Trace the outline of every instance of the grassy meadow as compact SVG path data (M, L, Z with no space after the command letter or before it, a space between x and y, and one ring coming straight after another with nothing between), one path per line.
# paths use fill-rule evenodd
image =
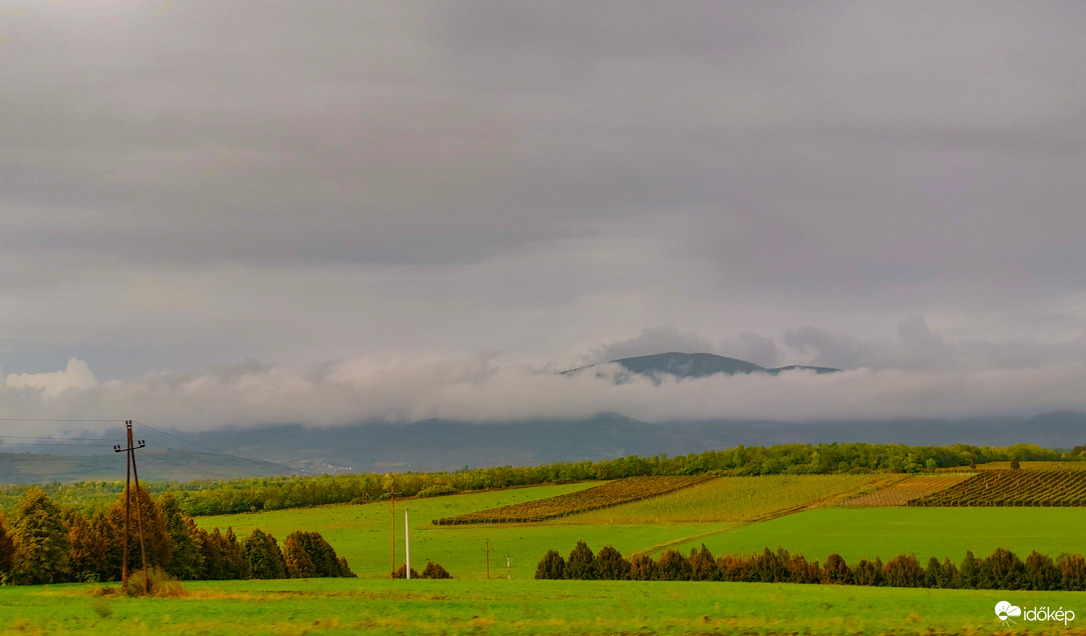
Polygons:
M1046 606L1086 610L1086 594L1066 592L1011 592L877 588L745 583L563 581L428 581L329 579L323 580L240 581L185 583L187 597L143 600L93 595L94 585L0 587L0 635L51 634L138 634L171 635L390 634L683 634L716 633L771 634L972 634L1015 633L1086 634L1079 618L1066 630L1062 624L1019 622L1012 632L1001 631L992 608L1004 599L1023 607Z
M861 558L881 557L884 561L900 553L914 553L924 564L930 556L947 557L959 564L968 549L979 557L987 556L997 547L1008 548L1023 558L1033 550L1055 557L1064 552L1086 553L1086 508L1076 507L1042 508L1001 508L995 507L953 508L885 507L881 508L817 508L755 524L748 525L680 544L677 549L688 550L703 543L715 554L745 554L779 546L821 560L836 551L851 565Z
M183 597L139 600L95 593L99 585L0 586L0 636L30 634L315 634L330 633L416 634L725 633L764 634L1003 634L992 609L1006 599L1026 609L1036 606L1072 609L1080 617L1070 626L1019 621L1012 633L1086 634L1086 593L909 589L850 586L737 583L606 581L534 581L535 565L548 549L567 555L579 539L595 550L610 544L627 556L673 548L686 552L705 543L717 556L780 547L820 560L837 551L852 565L860 558L890 558L902 552L961 560L968 548L981 558L1000 545L1025 556L1033 549L1052 555L1086 551L1081 529L1086 526L1086 508L1003 508L837 507L845 499L896 483L900 475L781 476L718 479L664 496L540 523L437 526L431 520L578 491L599 482L502 490L401 501L395 510L397 565L404 560L403 509L410 509L412 566L420 570L427 560L439 561L454 576L454 580L390 580L390 503L384 502L197 518L201 527L232 527L241 538L257 527L282 540L293 530L317 530L348 560L359 579L185 582ZM485 546L489 540L491 580L486 580Z

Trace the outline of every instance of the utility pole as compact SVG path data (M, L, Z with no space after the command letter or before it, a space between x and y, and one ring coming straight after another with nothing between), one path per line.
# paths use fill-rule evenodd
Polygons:
M406 579L410 579L411 577L410 554L409 545L409 525L408 508L404 507L405 525L405 575Z
M125 529L123 559L122 564L122 588L127 589L131 507L131 479L134 478L135 486L137 493L136 510L141 552L141 561L144 575L143 579L144 595L148 593L147 561L142 521L142 514L139 499L139 488L138 473L136 463L135 450L145 448L145 441L141 439L136 446L133 442L132 427L132 420L126 420L127 447L123 448L119 445L114 445L114 452L126 452L125 520Z
M396 573L395 534L395 501L394 480L394 476L390 475L390 490L391 512L390 518L391 520L391 529L390 533L391 541L391 572L390 576L394 578Z
M486 563L486 576L489 581L490 578L490 572L489 549L489 538L486 541L485 553Z

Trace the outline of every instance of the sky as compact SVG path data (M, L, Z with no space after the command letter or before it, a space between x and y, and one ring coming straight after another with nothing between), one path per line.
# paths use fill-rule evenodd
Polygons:
M486 420L615 412L646 419L948 417L1086 409L1086 275L1086 7L1079 3L594 2L131 2L0 0L0 416L132 418L190 428L273 422L337 423L439 417ZM619 357L675 350L719 353L764 365L817 364L845 369L835 377L721 378L657 385L552 375L554 371Z

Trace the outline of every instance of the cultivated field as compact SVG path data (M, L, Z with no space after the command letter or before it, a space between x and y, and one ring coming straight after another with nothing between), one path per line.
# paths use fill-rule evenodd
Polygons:
M1018 507L1086 506L1086 471L1076 470L1000 470L996 471L985 471L945 489L909 502L909 506L997 506Z
M562 518L553 523L595 524L740 522L756 520L817 503L829 503L848 496L860 490L899 480L900 476L872 475L768 475L755 477L721 477L672 493L632 503Z
M870 507L897 506L903 506L915 499L943 490L972 477L972 474L960 473L959 474L919 475L908 478L841 503L845 506Z
M630 477L558 496L438 519L434 522L438 525L451 525L497 523L531 523L656 497L683 489L706 481L712 478L702 475L694 476Z
M0 634L153 634L157 636L219 635L378 634L687 634L693 633L926 635L1002 633L992 608L1006 598L1025 609L1043 606L1086 609L1083 593L940 590L744 583L619 582L596 581L457 581L324 579L304 580L186 583L187 597L148 600L92 596L93 585L0 587ZM1019 621L1012 633L1086 634L1080 619L1070 626Z

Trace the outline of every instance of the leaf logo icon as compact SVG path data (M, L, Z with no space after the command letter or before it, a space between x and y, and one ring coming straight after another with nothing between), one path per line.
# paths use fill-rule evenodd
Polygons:
M1000 621L1005 624L1015 622L1010 620L1011 617L1017 617L1021 616L1022 612L1021 608L1006 601L1000 601L995 607L995 613Z

